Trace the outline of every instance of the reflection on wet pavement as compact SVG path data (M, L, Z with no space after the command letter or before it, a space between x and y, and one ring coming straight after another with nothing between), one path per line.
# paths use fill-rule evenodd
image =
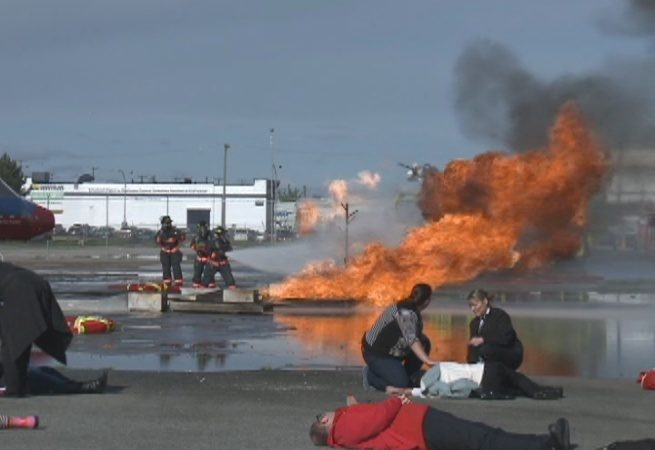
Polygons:
M205 371L353 367L362 367L360 348L361 338L381 310L355 307L333 309L314 306L303 308L280 308L273 313L259 316L195 314L126 314L112 317L119 323L117 331L108 334L76 336L69 350L69 366L76 368L111 368L128 370L181 371ZM635 377L639 371L651 367L655 358L655 305L617 309L596 305L568 306L540 309L534 305L524 306L509 304L504 306L512 315L514 324L525 346L525 359L521 370L528 374L597 377ZM440 360L465 361L470 315L465 308L444 308L439 305L424 312L425 332L433 343L433 356ZM36 353L34 363L55 364Z
M129 370L180 371L209 371L312 368L361 367L360 344L362 335L381 310L352 305L333 308L311 303L302 305L276 305L272 314L259 315L167 314L110 314L118 324L118 331L109 334L76 336L68 352L69 365L74 368L112 368ZM522 371L535 375L550 375L635 378L639 371L652 367L655 361L655 286L649 275L655 270L655 264L645 257L623 257L607 259L589 260L559 266L559 271L538 273L521 276L515 274L481 277L477 282L494 292L502 307L509 311L526 350ZM460 302L468 288L464 286L439 289L438 298L424 314L425 331L433 343L433 357L442 360L465 361L470 311ZM67 300L109 302L124 294L110 287L158 276L157 265L144 269L84 272L56 269L44 271L62 304ZM273 280L258 272L237 273L254 286ZM36 353L33 363L55 364Z

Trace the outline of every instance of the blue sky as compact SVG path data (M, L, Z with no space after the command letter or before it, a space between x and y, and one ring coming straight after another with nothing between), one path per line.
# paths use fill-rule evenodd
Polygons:
M522 69L541 82L608 71L623 61L634 61L652 55L652 42L619 29L628 0L549 0L414 0L407 2L380 0L185 0L115 0L107 3L84 0L2 0L0 12L0 150L23 162L27 171L51 171L57 180L73 180L95 167L97 181L121 180L120 169L136 178L155 175L160 181L190 176L197 181L222 177L223 143L230 143L228 180L233 181L271 176L270 128L275 128L273 146L281 182L320 191L333 178L353 178L364 168L381 173L384 185L393 190L404 183L404 172L396 162L427 162L441 166L454 158L467 158L490 149L503 148L504 142L485 135L471 135L455 110L458 61L469 47L484 42L497 43L513 55Z

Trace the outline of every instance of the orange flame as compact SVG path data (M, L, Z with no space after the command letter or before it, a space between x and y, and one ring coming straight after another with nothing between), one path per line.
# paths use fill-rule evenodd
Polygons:
M419 203L429 223L410 231L398 248L388 248L379 243L371 243L344 268L328 263L307 267L300 273L271 288L267 294L272 298L354 299L385 305L405 297L417 282L428 282L434 287L469 280L484 272L519 267L531 268L538 267L555 259L573 256L580 245L583 228L586 224L586 208L591 196L600 189L608 164L604 151L574 105L569 103L562 108L552 130L548 147L522 154L485 153L469 161L453 161L441 172L435 169L426 173Z
M307 235L313 232L320 218L319 206L315 201L309 200L305 200L298 203L297 212L297 222L298 220L297 228L300 235Z

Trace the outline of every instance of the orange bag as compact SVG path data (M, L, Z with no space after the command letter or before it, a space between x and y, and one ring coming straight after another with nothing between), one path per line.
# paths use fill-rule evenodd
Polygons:
M648 390L655 390L655 368L654 368L647 371L640 372L638 380L637 378L637 383L640 383L643 389Z

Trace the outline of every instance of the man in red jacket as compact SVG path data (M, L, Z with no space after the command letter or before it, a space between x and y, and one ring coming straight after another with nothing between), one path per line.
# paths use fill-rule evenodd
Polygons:
M562 417L548 427L549 434L524 434L510 433L498 428L494 428L482 423L469 421L425 405L410 403L406 397L393 396L382 402L363 404L358 404L354 396L348 396L346 407L318 415L310 430L310 438L315 445L342 448L385 450L566 450L575 448L570 442L568 421Z

